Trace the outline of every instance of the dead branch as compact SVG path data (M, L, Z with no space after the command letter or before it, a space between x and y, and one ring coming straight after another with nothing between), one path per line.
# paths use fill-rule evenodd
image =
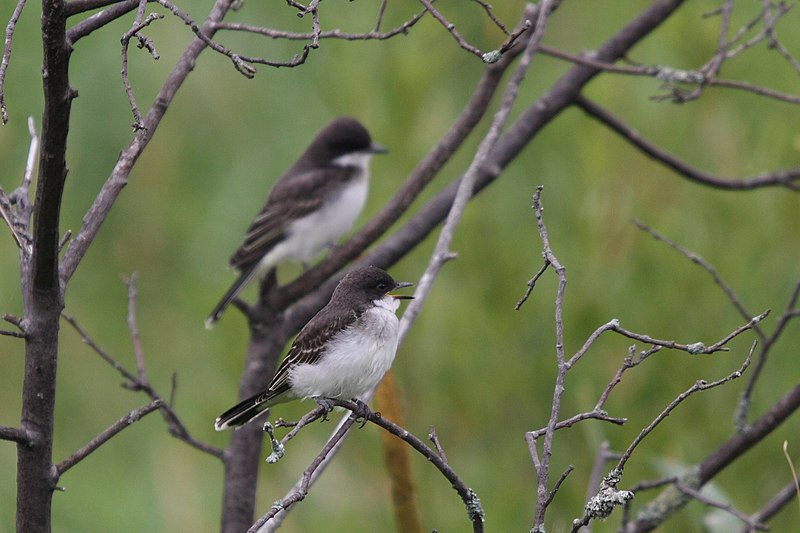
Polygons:
M148 414L160 408L163 402L159 398L142 407L131 411L116 422L84 446L75 452L63 461L55 466L57 477L61 477L64 473L84 459L123 430L139 420Z

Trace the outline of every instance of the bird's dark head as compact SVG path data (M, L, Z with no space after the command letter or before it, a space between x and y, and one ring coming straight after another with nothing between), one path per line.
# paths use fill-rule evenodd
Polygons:
M368 155L388 152L385 148L373 142L367 129L356 119L349 117L340 117L333 120L318 133L306 153L316 159L318 163L328 163L347 155Z
M378 300L388 296L398 300L403 299L412 299L414 296L398 295L389 294L395 290L401 288L412 286L412 283L395 281L388 273L381 269L373 266L368 266L355 269L350 272L342 279L334 292L333 299L344 297L345 294L358 295L362 298L366 296L368 300Z

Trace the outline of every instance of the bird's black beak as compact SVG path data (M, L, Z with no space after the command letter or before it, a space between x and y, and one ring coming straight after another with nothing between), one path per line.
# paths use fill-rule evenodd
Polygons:
M409 300L414 299L414 296L406 295L398 295L390 293L388 294L395 299L400 300ZM413 283L407 282L397 282L393 290L413 286Z
M372 143L369 148L369 152L375 154L383 154L388 153L388 149L381 145L376 143Z

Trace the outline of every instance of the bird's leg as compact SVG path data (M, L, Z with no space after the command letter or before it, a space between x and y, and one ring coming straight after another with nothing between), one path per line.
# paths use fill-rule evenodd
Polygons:
M272 453L266 459L267 462L273 464L277 462L285 455L285 450L283 445L275 438L274 431L272 424L268 421L263 424L263 431L268 434L271 444Z
M352 401L356 406L356 410L353 411L357 416L362 419L361 428L363 428L366 424L370 415L373 414L367 404L358 398L353 398Z
M333 402L329 399L321 396L315 396L311 398L320 406L323 407L324 411L322 421L328 421L328 413L332 411L334 406Z

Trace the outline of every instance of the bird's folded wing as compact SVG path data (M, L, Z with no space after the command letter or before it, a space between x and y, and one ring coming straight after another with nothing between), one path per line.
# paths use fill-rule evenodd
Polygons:
M295 340L289 352L278 369L265 395L288 385L291 371L296 365L317 363L326 346L330 340L355 322L358 318L358 313L354 312L345 316L336 317L332 319L326 312L326 307L312 319L303 329Z

